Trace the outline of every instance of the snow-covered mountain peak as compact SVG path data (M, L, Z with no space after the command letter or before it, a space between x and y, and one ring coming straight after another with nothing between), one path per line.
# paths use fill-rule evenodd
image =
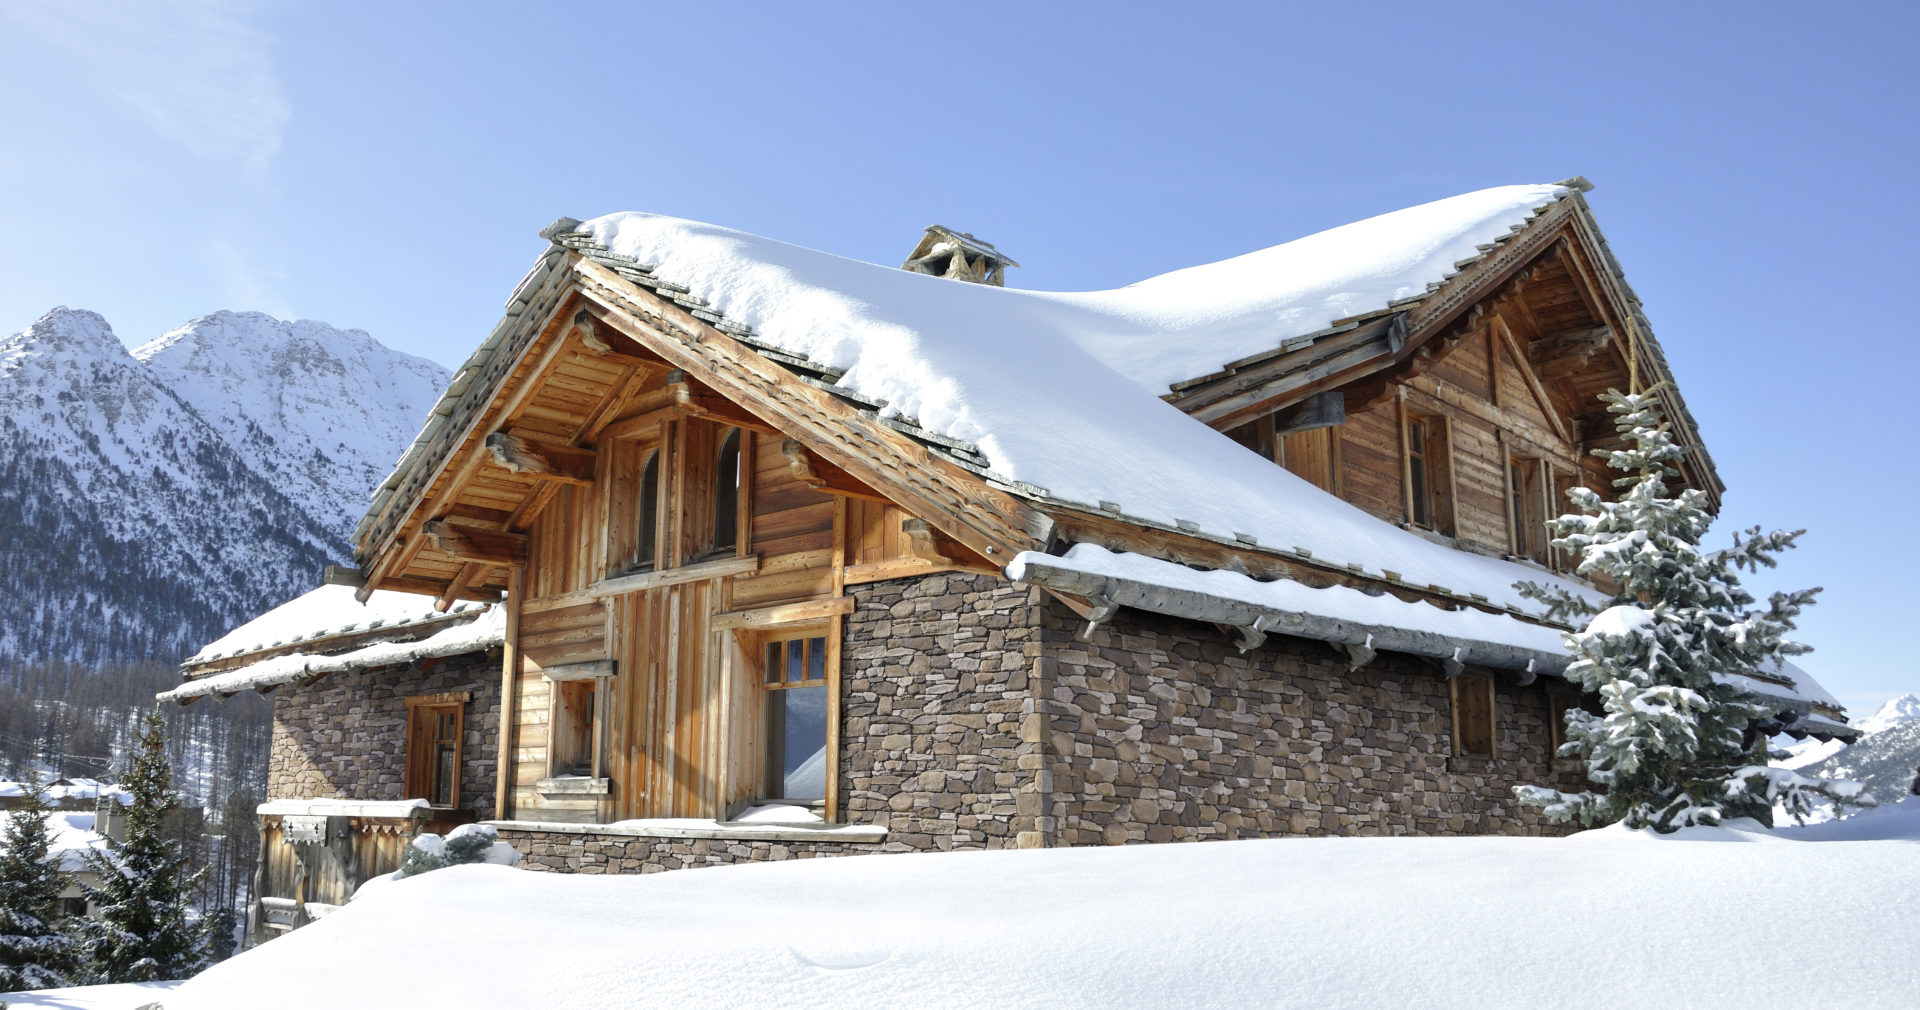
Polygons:
M256 469L269 474L345 539L366 505L366 497L400 455L449 375L439 364L384 347L363 330L338 328L315 320L281 320L263 313L220 311L193 320L132 352L160 382L193 407Z
M1920 696L1908 693L1890 700L1869 716L1853 723L1864 735L1878 732L1904 722L1920 719Z
M0 372L11 372L35 357L50 365L56 359L69 359L77 361L127 359L127 352L105 318L94 312L57 306L23 330L0 338Z

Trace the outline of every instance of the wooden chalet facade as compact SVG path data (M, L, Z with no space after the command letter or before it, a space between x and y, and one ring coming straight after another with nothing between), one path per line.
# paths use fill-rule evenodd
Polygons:
M1471 244L1407 291L1294 334L1276 325L1266 347L1169 384L1146 380L1116 445L1177 446L1144 463L1113 457L1111 483L1061 493L996 456L1010 429L976 418L988 437L965 439L888 408L843 364L810 356L798 334L832 331L780 286L853 268L786 247L658 223L561 221L541 234L552 242L360 524L354 570L336 576L360 595L422 594L448 609L483 600L498 628L450 658L386 652L260 677L263 649L190 664L176 699L277 686L273 803L431 801L401 818L486 818L538 868L612 873L841 852L1096 844L1303 834L1536 833L1550 828L1510 797L1513 784L1580 780L1551 757L1563 709L1581 701L1559 681L1559 631L1531 615L1510 584L1563 570L1543 530L1570 485L1608 486L1591 453L1615 439L1598 392L1657 383L1688 454L1684 480L1718 497L1722 487L1647 323L1574 182L1522 192L1441 238ZM940 277L855 275L889 297L938 300L941 326L979 305L984 335L1022 292L987 288L1011 263L988 244L933 228L907 267ZM1846 735L1841 711L1801 670L1767 681L1789 731ZM1206 469L1185 514L1129 501L1158 461ZM343 734L349 708L377 691L390 715ZM1050 471L1078 481L1114 453L1092 447ZM339 837L395 833L341 809ZM390 870L398 853L368 855L347 877ZM1240 524L1234 494L1274 506ZM855 323L848 339L870 349L887 338ZM1059 413L1068 428L1099 404Z

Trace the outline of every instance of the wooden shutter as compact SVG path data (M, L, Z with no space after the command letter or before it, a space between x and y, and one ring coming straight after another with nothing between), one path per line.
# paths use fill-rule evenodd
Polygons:
M1462 675L1452 679L1456 754L1491 757L1494 749L1493 683L1488 677Z

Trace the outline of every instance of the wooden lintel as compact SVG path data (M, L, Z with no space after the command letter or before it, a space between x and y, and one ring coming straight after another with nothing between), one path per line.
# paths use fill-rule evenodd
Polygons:
M716 613L710 620L710 627L716 630L739 630L805 623L837 617L853 612L854 598L842 596L828 599L786 604L750 610Z
M541 667L539 671L544 678L553 682L563 682L604 679L617 675L617 664L614 659L570 663Z
M581 486L592 485L595 473L595 454L593 450L525 438L502 431L496 431L485 437L485 448L493 464L519 475Z
M457 560L485 565L508 566L525 563L528 555L528 537L524 534L484 530L451 524L445 520L431 520L423 525L422 531L435 550Z

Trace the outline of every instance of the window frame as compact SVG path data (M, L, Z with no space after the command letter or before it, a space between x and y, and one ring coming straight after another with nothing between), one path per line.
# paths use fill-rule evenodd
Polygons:
M1457 536L1456 494L1450 425L1445 415L1415 410L1402 397L1399 420L1404 512L1407 526L1449 537ZM1415 486L1415 458L1420 464L1420 487ZM1414 446L1416 430L1420 433L1420 449L1416 452ZM1424 519L1416 517L1416 511L1425 511Z
M744 712L744 737L750 752L739 766L753 781L752 788L739 791L746 804L789 803L815 808L828 823L837 821L839 814L839 768L842 712L841 685L842 650L840 620L830 619L734 632L737 653L744 661L746 682L743 686L751 701ZM770 796L767 779L768 697L772 691L823 686L827 697L824 799L800 802ZM766 651L773 643L822 638L824 680L772 685L767 682Z
M404 758L404 799L426 799L432 809L459 809L464 756L465 707L471 696L470 692L449 692L430 695L410 696L404 699L407 713ZM439 745L450 740L452 745L451 777L447 785L448 801L444 804L434 802ZM452 716L452 732L450 737L439 734L440 717ZM422 735L423 719L432 719L433 732Z
M1462 673L1448 679L1452 729L1452 753L1454 757L1492 761L1498 753L1499 743L1496 684L1493 676L1484 674ZM1487 747L1484 752L1468 749L1463 699L1468 691L1484 691L1486 724L1485 731Z

